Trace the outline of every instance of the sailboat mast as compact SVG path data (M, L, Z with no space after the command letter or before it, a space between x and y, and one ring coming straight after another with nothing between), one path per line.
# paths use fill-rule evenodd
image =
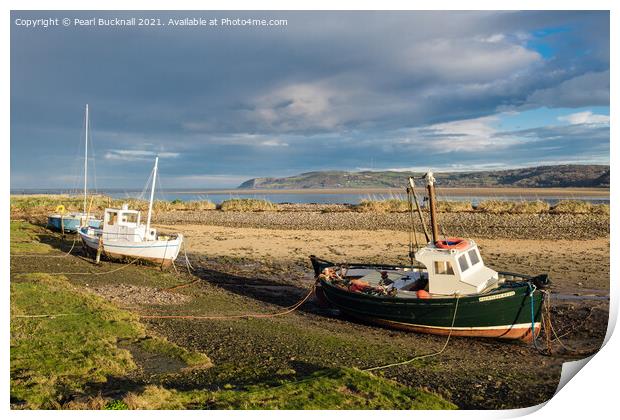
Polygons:
M157 173L158 163L158 155L155 160L155 163L153 171L153 177L150 197L149 206L147 217L146 231L146 235L148 235L150 230L150 226L152 211L153 202L154 198L154 193Z
M435 179L432 172L429 171L425 176L427 183L427 187L429 200L430 212L431 223L432 235L433 243L438 242L439 238L437 219L436 209L435 186L434 188Z
M88 163L88 141L89 119L89 109L88 104L86 104L85 119L85 143L84 166L84 196L83 211L86 215L87 197L87 185Z

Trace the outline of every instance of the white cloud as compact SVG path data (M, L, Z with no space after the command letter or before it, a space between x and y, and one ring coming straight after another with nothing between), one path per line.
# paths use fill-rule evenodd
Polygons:
M104 158L109 160L132 161L141 161L152 160L156 156L163 158L176 158L181 154L174 152L156 152L144 150L113 149L106 152Z
M537 52L529 50L521 45L508 42L503 35L497 34L485 39L468 38L458 39L436 39L425 42L415 43L403 54L406 58L409 71L417 75L425 74L432 78L438 78L443 81L459 83L488 83L494 80L508 77L526 69L533 65L542 61L542 57Z
M260 143L258 143L262 146L273 147L287 147L290 145L289 144L276 139L271 139L273 140L267 140Z
M291 84L276 89L255 99L254 104L255 108L251 113L253 118L270 127L286 131L291 130L311 128L317 129L335 129L342 121L337 116L333 108L335 102L345 100L344 92L330 88L326 82L310 83Z
M558 120L572 124L579 124L602 125L606 125L610 123L610 117L606 115L599 114L595 114L590 111L585 111L583 112L575 113L564 116L558 117Z
M488 150L505 148L516 143L518 139L499 135L495 124L500 118L496 115L478 118L431 125L411 130L408 136L401 139L401 143L407 144L437 153L488 151Z

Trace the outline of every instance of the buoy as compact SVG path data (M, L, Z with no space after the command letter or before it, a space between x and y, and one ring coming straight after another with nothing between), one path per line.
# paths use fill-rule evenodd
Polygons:
M426 290L422 289L417 291L416 290L416 294L418 298L423 299L428 299L431 297L429 293Z
M466 249L469 245L469 241L463 238L451 237L444 240L435 241L435 247L442 249L454 249L459 250Z
M58 205L55 210L57 213L64 214L66 210L64 206L65 205Z

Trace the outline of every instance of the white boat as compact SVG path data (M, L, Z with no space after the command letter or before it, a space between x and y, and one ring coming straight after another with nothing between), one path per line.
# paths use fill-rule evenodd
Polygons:
M95 253L114 259L132 260L137 259L148 261L164 267L171 265L178 255L183 241L183 234L158 234L156 230L151 227L151 219L155 185L157 173L158 161L158 156L155 161L149 206L146 224L141 223L141 213L136 210L130 210L125 203L121 208L106 208L104 213L103 228L99 229L86 226L79 229L79 233L86 248L91 253Z
M87 208L87 190L88 168L88 147L89 125L89 107L86 103L85 116L85 142L84 165L84 187L83 191L84 197L83 212L74 212L68 213L64 211L64 206L58 206L56 213L48 215L48 227L64 232L76 232L80 227L89 226L97 228L101 226L101 220L96 218L90 214Z

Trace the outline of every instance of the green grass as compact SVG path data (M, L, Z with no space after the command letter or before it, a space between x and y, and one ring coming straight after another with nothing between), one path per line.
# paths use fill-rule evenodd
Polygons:
M197 368L205 368L210 367L213 365L209 357L202 353L189 351L186 349L168 341L164 338L154 337L148 337L141 340L137 343L144 351L161 354L176 359L183 361L188 367Z
M10 250L12 254L44 254L48 253L52 250L52 246L40 242L38 235L46 233L43 229L24 221L10 221Z
M64 277L44 274L17 275L11 285L11 399L24 403L27 408L55 408L60 401L72 393L81 391L85 383L92 382L104 382L109 375L121 375L136 367L129 352L118 348L115 343L120 339L134 339L145 335L144 327L130 313L119 310L97 297L77 290ZM44 318L19 318L18 315L45 315L58 313L70 315Z
M144 343L147 350L181 360L190 366L209 367L211 362L204 354L191 352L163 339L150 337L146 338L145 328L132 313L117 308L104 300L73 285L63 276L34 273L13 276L11 286L11 403L21 408L39 409L60 408L62 402L69 397L84 392L86 384L106 381L109 376L124 376L134 369L136 365L129 351L119 348L118 341L127 340ZM56 317L19 317L37 315L49 315L64 314Z
M223 211L270 211L277 210L276 205L267 200L257 199L230 199L222 202L218 207Z
M304 409L453 409L457 407L433 393L404 386L395 382L352 368L322 370L306 378L295 381L285 381L277 385L256 385L238 390L226 389L214 392L204 391L189 391L183 392L150 385L140 394L131 393L122 400L129 409L175 409L189 406L198 408L221 409L285 409L289 410Z

